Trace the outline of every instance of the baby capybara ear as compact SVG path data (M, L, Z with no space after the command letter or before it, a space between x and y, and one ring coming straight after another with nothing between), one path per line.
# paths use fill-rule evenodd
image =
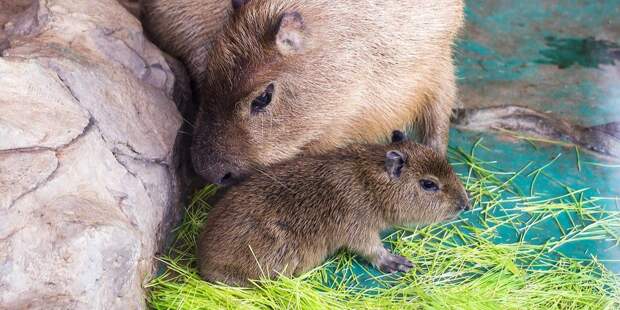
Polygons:
M405 141L407 138L406 134L399 130L394 130L392 133L391 143L399 143Z
M386 153L385 164L385 169L389 176L392 180L400 178L401 172L403 167L405 163L405 156L401 152L396 150L393 150Z
M249 2L251 0L232 0L232 5L235 11L239 9Z
M304 34L306 26L305 25L304 20L301 14L297 12L287 12L282 15L280 21L276 38L276 46L282 55L288 55L300 52L303 50L304 42Z

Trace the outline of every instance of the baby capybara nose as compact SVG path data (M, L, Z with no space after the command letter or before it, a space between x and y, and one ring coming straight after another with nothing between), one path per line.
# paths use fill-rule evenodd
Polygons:
M463 198L462 198L459 204L459 206L460 210L465 211L469 211L472 209L469 197L467 195Z

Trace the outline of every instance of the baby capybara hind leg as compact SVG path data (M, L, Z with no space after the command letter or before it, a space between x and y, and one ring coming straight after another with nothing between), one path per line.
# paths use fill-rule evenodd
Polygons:
M240 269L234 268L227 266L221 266L215 267L214 268L204 267L201 273L202 277L207 281L211 283L220 283L232 286L245 287L249 287L251 284L248 277L240 274Z

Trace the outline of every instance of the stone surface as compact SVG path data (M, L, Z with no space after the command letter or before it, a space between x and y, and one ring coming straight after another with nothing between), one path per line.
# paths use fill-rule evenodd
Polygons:
M38 147L57 148L70 142L80 134L88 124L90 116L86 110L82 108L53 71L45 68L32 61L17 62L0 59L0 104L2 111L0 118L0 150L7 150Z
M53 151L36 151L34 152L20 152L0 154L0 190L0 209L7 209L16 199L34 189L47 180L58 167L58 161Z
M1 15L0 22L8 22L3 29L8 43L0 50L0 166L0 309L128 309L145 308L143 284L154 271L154 255L161 247L179 200L179 182L176 169L180 165L174 151L181 119L174 102L175 80L167 61L160 51L145 39L139 22L115 0L39 0L26 7L22 2L8 14ZM11 4L2 3L2 9Z

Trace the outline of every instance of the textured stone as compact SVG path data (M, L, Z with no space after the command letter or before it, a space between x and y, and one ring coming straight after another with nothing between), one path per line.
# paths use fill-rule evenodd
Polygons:
M88 113L82 108L77 103L55 73L32 61L16 62L7 61L0 58L0 112L0 150L39 147L56 148L68 143L81 133L88 123L89 119Z
M0 154L0 209L8 209L11 204L18 198L27 193L46 181L58 167L58 162L54 152L48 151L43 151L39 152L18 152L14 153Z
M174 103L175 79L164 55L144 37L140 23L115 0L38 0L27 8L20 7L13 16L0 16L9 20L2 35L8 38L8 47L0 50L0 196L0 309L128 309L145 308L143 284L154 271L156 253L161 247L179 200L179 181L176 168L180 166L174 152L181 119Z
M128 171L116 159L113 153L109 150L97 129L93 127L85 135L70 146L58 151L59 166L53 178L28 195L16 202L5 216L6 222L0 225L0 240L7 236L11 236L4 242L0 243L0 252L11 253L6 259L0 260L0 286L3 292L0 298L0 304L25 304L37 296L71 296L73 300L99 307L141 304L141 277L150 271L144 257L153 254L155 245L153 241L166 204L154 204L139 179ZM158 179L159 183L166 184L167 180Z

